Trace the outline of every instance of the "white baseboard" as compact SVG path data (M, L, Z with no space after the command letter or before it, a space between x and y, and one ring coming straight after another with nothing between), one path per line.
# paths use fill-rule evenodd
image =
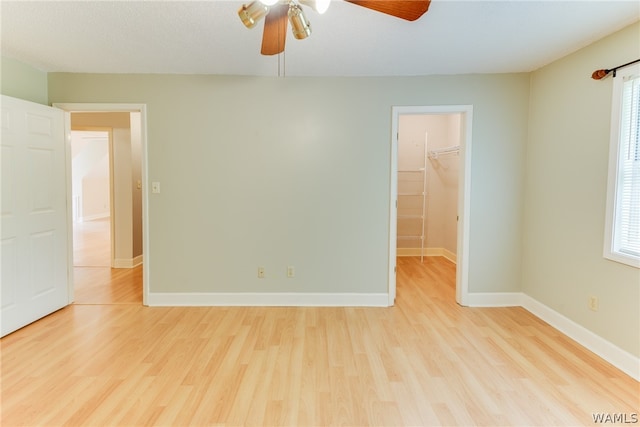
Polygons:
M442 251L442 256L449 260L450 261L455 264L457 264L457 254L448 250L443 248Z
M446 258L451 262L456 263L457 255L454 253L444 248L424 248L424 256L430 257L433 256L442 256ZM407 256L421 256L421 248L396 248L396 255L400 257Z
M405 257L421 256L421 249L419 248L397 248L396 251L396 255L400 257ZM427 254L429 249L425 248L424 253L425 256L431 256Z
M523 293L522 298L522 307L550 325L610 363L630 376L640 382L640 359L601 337L547 306L527 295Z
M523 294L519 292L508 292L504 293L467 293L466 305L470 307L506 307L521 306Z
M146 304L150 306L308 306L331 307L389 307L389 297L387 293L369 294L347 293L159 293L149 292Z
M114 259L112 268L133 268L138 266L142 264L143 262L143 255L140 255L136 257L131 259Z

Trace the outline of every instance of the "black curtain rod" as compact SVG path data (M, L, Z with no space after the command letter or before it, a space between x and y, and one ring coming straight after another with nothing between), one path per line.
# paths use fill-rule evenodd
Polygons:
M640 58L636 60L632 61L622 65L609 69L602 69L594 71L592 75L592 78L596 80L600 80L607 76L609 73L613 72L613 77L616 77L616 71L621 68L640 62Z

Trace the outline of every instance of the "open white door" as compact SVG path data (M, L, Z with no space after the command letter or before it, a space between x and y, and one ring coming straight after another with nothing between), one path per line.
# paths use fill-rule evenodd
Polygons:
M1 214L1 272L0 335L4 336L69 304L69 235L67 193L66 160L63 115L62 110L2 95L1 102Z

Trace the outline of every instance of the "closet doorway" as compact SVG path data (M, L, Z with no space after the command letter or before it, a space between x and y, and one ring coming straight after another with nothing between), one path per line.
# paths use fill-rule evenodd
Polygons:
M390 236L390 277L389 284L390 304L395 300L396 256L418 257L422 263L428 256L442 256L456 264L456 302L465 306L467 291L468 262L465 256L468 252L468 211L470 196L470 159L472 106L428 106L424 107L393 107L393 125L391 179Z
M397 256L406 256L419 257L423 263L425 257L442 256L455 264L457 251L457 203L461 113L452 114L408 114L399 116L398 156Z

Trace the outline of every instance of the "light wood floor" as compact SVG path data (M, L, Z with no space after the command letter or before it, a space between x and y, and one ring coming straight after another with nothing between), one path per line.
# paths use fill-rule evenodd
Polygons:
M378 308L145 307L135 304L72 305L2 339L2 426L105 426L214 426L368 426L487 425L568 426L593 425L593 412L638 413L640 406L640 384L520 308L462 308L454 302L454 265L442 258L428 258L423 265L415 258L400 258L396 307Z
M74 300L75 304L142 304L142 265L131 269L114 269L110 267L111 261L110 223L108 218L74 224L73 234L74 240L74 287L75 291Z
M73 261L75 267L110 267L111 263L111 247L110 224L110 217L90 221L80 222L74 222L73 227L74 260Z

